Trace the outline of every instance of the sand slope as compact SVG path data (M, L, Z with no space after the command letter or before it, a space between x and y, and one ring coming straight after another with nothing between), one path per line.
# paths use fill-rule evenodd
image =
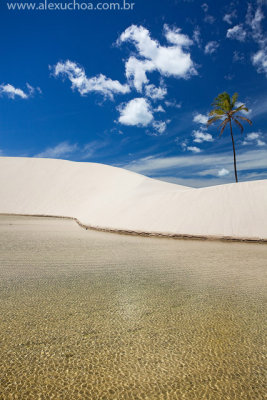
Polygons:
M267 180L248 182L195 189L159 181L122 169L95 163L79 163L61 160L45 159L0 157L0 213L62 216L76 218L84 225L107 229L168 234L261 239L267 239Z

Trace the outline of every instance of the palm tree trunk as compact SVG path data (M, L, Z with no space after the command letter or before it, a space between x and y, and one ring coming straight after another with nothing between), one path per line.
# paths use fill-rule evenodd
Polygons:
M233 134L232 127L231 118L230 121L230 127L232 142L233 147L234 161L235 177L237 183L238 181L237 171L236 162L236 156L235 147Z

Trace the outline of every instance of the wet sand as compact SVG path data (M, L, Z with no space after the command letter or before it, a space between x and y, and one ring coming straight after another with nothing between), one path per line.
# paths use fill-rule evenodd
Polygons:
M83 230L74 221L46 218L0 216L0 399L65 399L90 399L94 400L149 399L192 400L263 399L265 395L265 373L264 369L266 314L266 272L267 246L262 244L229 243L135 237Z

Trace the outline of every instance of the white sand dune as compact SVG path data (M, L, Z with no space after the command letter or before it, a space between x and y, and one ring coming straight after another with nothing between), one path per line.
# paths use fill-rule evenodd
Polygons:
M180 235L214 237L225 237L241 239L262 239L267 240L267 180L230 184L205 188L195 189L156 180L122 169L95 163L82 163L51 159L0 157L0 214L16 214L61 216L75 218L83 225L103 229L142 232L169 235Z

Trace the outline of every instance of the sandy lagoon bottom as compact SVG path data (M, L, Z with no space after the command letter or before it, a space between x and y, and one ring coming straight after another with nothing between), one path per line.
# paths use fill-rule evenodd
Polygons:
M264 399L264 329L266 322L266 309L264 305L264 292L266 288L266 273L267 246L258 244L230 243L160 239L124 236L81 229L74 221L56 219L2 216L0 220L0 342L0 399L69 399L116 400L127 399L184 399L239 400Z

